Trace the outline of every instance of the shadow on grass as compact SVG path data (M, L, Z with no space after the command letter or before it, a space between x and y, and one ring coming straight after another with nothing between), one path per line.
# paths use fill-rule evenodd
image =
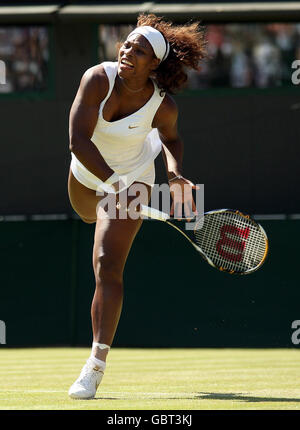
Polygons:
M156 396L147 396L143 398L139 397L135 398L140 401L143 400L201 400L224 400L250 402L256 403L259 402L300 402L300 398L263 397L257 397L244 395L241 393L215 393L201 392L189 397L184 396L180 396L167 397L158 395ZM97 397L93 400L124 400L135 399L134 393L133 395L126 395L118 397L114 397L104 396Z
M300 402L300 398L283 398L277 397L279 398L267 397L259 397L249 396L237 393L210 393L202 392L195 396L199 399L224 400L234 400L247 402L251 402L255 403L256 402Z

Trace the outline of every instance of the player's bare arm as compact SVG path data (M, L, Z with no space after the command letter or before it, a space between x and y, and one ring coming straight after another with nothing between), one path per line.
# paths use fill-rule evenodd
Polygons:
M178 133L177 123L178 115L178 109L174 100L170 95L166 95L154 119L154 127L157 127L160 138L163 144L162 153L167 172L168 180L182 173L183 147L183 143Z
M177 124L178 116L178 108L172 96L166 95L164 100L157 112L154 121L159 133L160 138L163 144L162 153L167 173L171 188L170 189L173 200L170 214L173 215L176 204L184 203L185 209L185 214L196 211L196 206L192 194L192 189L197 188L191 181L183 177L182 176L182 166L184 147L183 142L178 133L178 128Z
M96 147L91 140L95 128L98 120L100 102L105 98L108 91L108 80L106 75L102 66L98 65L87 70L82 77L81 82L73 103L70 113L70 124L69 129L70 149L76 156L79 161L92 173L100 179L104 181L111 176L114 172L105 161Z

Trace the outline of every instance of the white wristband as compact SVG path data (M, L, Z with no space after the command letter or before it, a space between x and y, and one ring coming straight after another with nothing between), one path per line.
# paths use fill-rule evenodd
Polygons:
M115 171L112 176L108 178L105 182L105 184L111 185L112 184L119 181L119 176Z
M119 176L115 171L112 176L107 179L106 181L101 184L100 188L101 188L107 193L111 193L116 194L116 190L113 186L112 184L119 182Z

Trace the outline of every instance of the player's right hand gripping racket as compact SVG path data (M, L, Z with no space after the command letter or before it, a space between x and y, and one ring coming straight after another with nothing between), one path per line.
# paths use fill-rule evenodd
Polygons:
M253 219L237 210L225 209L213 210L204 214L204 217L194 220L193 230L184 230L184 222L170 218L168 214L142 204L140 214L143 216L165 222L173 227L186 237L189 241L200 254L211 266L227 273L240 275L252 273L262 266L268 254L268 239L266 233L260 224L256 223Z

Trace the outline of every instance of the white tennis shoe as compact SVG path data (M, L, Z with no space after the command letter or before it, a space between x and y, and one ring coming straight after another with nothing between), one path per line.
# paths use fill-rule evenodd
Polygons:
M103 375L103 370L98 368L90 359L88 359L81 372L78 378L70 388L68 394L73 399L90 399L94 398L98 387L102 379Z

